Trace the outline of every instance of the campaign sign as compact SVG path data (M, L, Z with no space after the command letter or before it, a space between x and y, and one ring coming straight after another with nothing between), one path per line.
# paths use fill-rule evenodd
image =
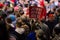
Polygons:
M39 18L39 17L42 12L42 8L40 7L34 6L30 6L29 9L29 17L32 18L36 18L34 19L38 18Z

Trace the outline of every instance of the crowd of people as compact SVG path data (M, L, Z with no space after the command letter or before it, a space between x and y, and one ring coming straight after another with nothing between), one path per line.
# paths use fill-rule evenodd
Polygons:
M1 1L0 4L0 40L60 40L60 0L45 0L44 3L44 8L46 8L46 17L41 19L42 20L38 20L33 18L29 18L29 6L35 6L39 7L39 3L38 2L40 1L34 0L19 0L21 1L16 1L16 3L10 1L6 1L2 3Z

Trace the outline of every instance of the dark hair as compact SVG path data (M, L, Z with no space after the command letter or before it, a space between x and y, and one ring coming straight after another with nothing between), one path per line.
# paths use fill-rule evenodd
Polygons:
M25 13L23 12L25 11L21 10L19 11L20 15L23 15Z
M8 14L11 14L15 11L13 10L15 9L11 8L8 10L7 11Z
M18 18L16 22L17 27L21 27L22 25L22 19ZM20 20L21 20L21 21L20 22Z
M12 22L11 18L6 18L7 23L12 23Z
M54 12L50 11L47 13L47 17L49 14L54 14Z
M6 12L5 12L1 10L0 11L0 18L5 20L5 19L7 16Z
M0 40L8 40L9 38L8 32L6 27L6 23L4 21L0 21Z
M28 4L24 4L25 7L28 7Z
M22 23L20 22L18 22L16 23L18 27L21 27L22 25Z

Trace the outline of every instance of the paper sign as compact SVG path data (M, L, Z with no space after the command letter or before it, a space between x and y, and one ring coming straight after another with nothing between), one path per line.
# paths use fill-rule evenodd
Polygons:
M42 12L42 8L40 7L33 6L29 7L29 17L32 18L36 18L34 19L38 18L39 18L39 17Z

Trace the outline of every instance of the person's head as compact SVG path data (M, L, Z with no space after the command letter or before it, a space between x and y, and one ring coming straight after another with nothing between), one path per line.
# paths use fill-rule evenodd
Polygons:
M24 24L21 18L17 18L16 25L16 27L20 28L23 24L24 26Z
M5 22L5 18L8 16L3 12L1 13L0 14L0 20L4 20Z
M16 16L12 14L7 17L10 18L12 21L13 23L16 19Z
M18 17L19 17L24 14L23 9L21 6L17 6L15 7L14 8L14 12L17 18Z
M8 34L6 26L4 21L0 21L0 40L8 40Z
M7 9L7 13L8 15L13 13L14 11L14 9L10 7L8 8Z
M19 11L19 7L17 6L14 7L14 12L18 12Z
M11 24L12 22L11 18L6 18L6 22L7 24Z
M0 3L0 8L1 10L4 6L4 4L2 3Z
M13 23L12 22L11 18L6 18L5 22L6 20L6 25L8 32L14 31L15 29L15 27Z
M21 9L19 12L19 16L20 14L22 16L24 13L23 9L22 11Z
M50 21L54 21L55 19L55 15L53 14L49 14L48 17L49 22Z
M24 4L24 5L27 9L28 5L28 4Z

